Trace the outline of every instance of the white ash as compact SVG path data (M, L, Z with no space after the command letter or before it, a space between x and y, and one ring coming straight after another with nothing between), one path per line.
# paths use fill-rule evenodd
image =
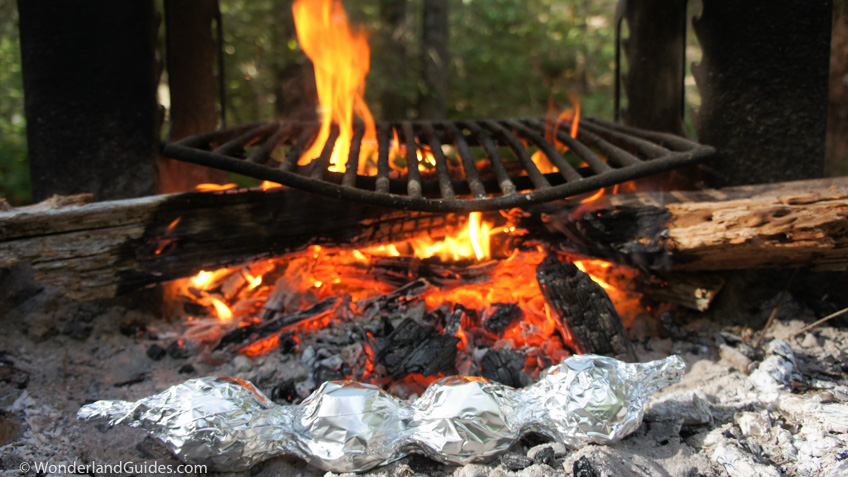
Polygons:
M657 396L648 409L644 423L635 433L616 445L569 449L536 436L522 440L505 455L487 463L451 468L415 455L363 475L374 476L591 476L666 475L672 476L773 475L846 475L848 468L848 356L844 348L848 330L825 325L795 339L790 336L806 324L803 320L776 321L762 358L750 359L733 340L716 339L715 326L699 322L688 325L688 340L648 338L636 347L643 362L677 352L689 365L683 380ZM329 369L339 364L339 355L328 354L315 344L294 355L275 352L256 358L240 356L213 367L202 354L186 359L163 358L154 362L145 352L154 342L164 346L180 333L181 325L139 316L138 312L112 306L94 306L84 322L92 328L86 334L71 326L56 329L56 320L39 319L37 332L32 331L25 315L9 313L0 317L6 331L0 338L0 349L14 368L28 374L29 381L23 390L11 385L0 386L0 421L18 425L21 431L0 447L0 465L5 475L19 475L19 463L43 461L52 463L133 461L179 464L164 448L137 429L111 428L77 421L74 416L81 404L94 399L139 399L195 376L221 374L252 380L266 393L285 380L294 380L297 394L305 395L314 386L313 365L319 361ZM272 459L234 477L290 475L335 477L292 458ZM130 321L146 321L147 331L127 337L119 330ZM347 345L338 348L351 355L362 352L361 346ZM66 313L61 306L52 306L52 313Z

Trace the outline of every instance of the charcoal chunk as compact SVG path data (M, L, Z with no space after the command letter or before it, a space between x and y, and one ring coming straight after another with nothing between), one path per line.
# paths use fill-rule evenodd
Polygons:
M388 372L392 377L399 378L411 373L417 373L426 376L434 375L440 372L455 372L454 364L456 359L457 345L461 340L453 336L442 335L433 327L419 325L414 320L407 318L388 336L378 341L377 362L383 364Z
M505 455L501 457L501 462L504 467L509 470L513 472L520 471L528 467L534 463L532 459L522 455L510 453Z
M522 316L522 311L517 303L492 303L492 307L487 310L484 316L483 326L485 330L500 335L513 322Z
M152 360L156 361L160 360L165 357L167 353L166 350L157 344L153 344L147 348L146 353L148 357Z
M591 462L586 456L582 456L582 457L573 463L572 469L574 477L600 477L600 475Z
M484 377L492 381L518 388L526 386L530 384L531 380L523 370L525 362L525 356L521 353L510 348L506 347L498 350L488 350L480 362L481 372Z

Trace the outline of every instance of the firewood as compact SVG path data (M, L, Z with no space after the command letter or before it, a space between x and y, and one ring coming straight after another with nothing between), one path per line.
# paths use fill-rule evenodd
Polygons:
M566 324L572 340L580 352L613 356L624 361L632 362L636 360L635 352L612 302L601 286L593 281L589 275L579 270L574 264L561 261L556 256L548 256L537 268L537 280L547 302Z
M252 260L300 251L313 244L363 246L410 238L425 232L437 238L466 220L461 216L402 211L330 199L291 189L176 194L62 207L61 201L0 212L0 268L29 263L35 271L36 281L58 287L69 297L81 300L109 297L173 279L194 275L201 270L246 263ZM807 266L820 270L848 270L848 177L739 187L697 192L642 193L604 196L582 211L578 202L561 201L532 207L516 215L515 226L530 233L522 237L586 255L641 267L646 270L691 271L750 268ZM503 224L505 220L499 212L488 212L483 219Z

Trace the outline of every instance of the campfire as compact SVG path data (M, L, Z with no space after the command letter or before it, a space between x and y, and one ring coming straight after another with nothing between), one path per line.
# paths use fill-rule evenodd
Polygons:
M322 475L385 466L370 475L445 474L464 474L507 475L781 474L824 475L845 471L848 426L844 276L848 261L848 182L844 178L799 180L762 175L762 184L699 190L689 187L712 174L735 184L752 156L775 158L774 173L785 156L811 157L814 146L784 147L810 120L762 132L780 112L742 95L725 81L759 70L756 55L745 55L744 68L720 60L751 41L725 43L721 21L741 16L709 2L698 28L706 59L694 74L704 98L696 130L704 145L681 136L683 64L632 61L670 34L645 19L642 4L624 3L620 13L628 26L625 125L591 117L576 95L565 110L552 107L540 118L377 121L365 101L365 80L371 66L366 32L349 24L339 0L293 1L299 45L314 64L318 119L290 118L218 128L214 124L161 142L162 157L252 178L256 187L210 182L187 192L94 203L91 195L59 196L32 206L0 210L0 303L9 328L0 341L0 454L4 467L62 472L70 463L114 460L212 464L257 475ZM788 43L804 44L804 37L774 18L750 26L750 31L783 24ZM159 441L135 429L82 423L78 416L143 428ZM808 104L789 97L792 112ZM770 147L748 147L765 136ZM802 65L806 54L784 63ZM65 467L35 466L40 460Z
M544 251L542 246L509 248L517 228L483 221L481 213L472 213L461 229L441 240L423 237L367 248L331 248L316 246L284 258L262 260L248 265L201 272L193 277L173 282L177 301L183 304L187 330L179 342L217 360L236 352L253 358L286 347L288 351L312 352L325 334L342 337L342 345L316 363L316 375L378 384L401 395L420 394L428 384L448 374L479 375L513 386L522 387L536 380L540 371L581 350L569 331L558 297L544 291L538 279L573 259L574 274L585 275L584 283L598 283L595 299L605 299L600 289L610 295L627 325L637 314L646 313L637 293L628 290L624 275L635 271L600 260L578 260ZM333 347L318 348L323 354Z

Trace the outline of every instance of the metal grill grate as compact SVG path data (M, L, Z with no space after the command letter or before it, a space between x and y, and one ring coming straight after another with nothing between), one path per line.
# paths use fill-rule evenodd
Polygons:
M296 163L318 134L318 123L276 121L248 124L221 131L197 134L175 143L164 142L162 152L164 156L229 171L327 196L410 210L448 212L504 209L569 197L698 162L713 156L714 149L674 135L640 130L596 119L582 118L576 139L568 134L569 124L562 124L556 135L558 146L545 139L545 119L527 119L376 123L376 161L374 175L357 174L365 128L360 124L355 126L345 173L329 171L332 151L339 132L334 127L319 156L304 166ZM540 151L558 171L543 175L532 159L533 151ZM394 136L406 150L402 157L390 153ZM568 147L568 153L562 154L562 144Z

